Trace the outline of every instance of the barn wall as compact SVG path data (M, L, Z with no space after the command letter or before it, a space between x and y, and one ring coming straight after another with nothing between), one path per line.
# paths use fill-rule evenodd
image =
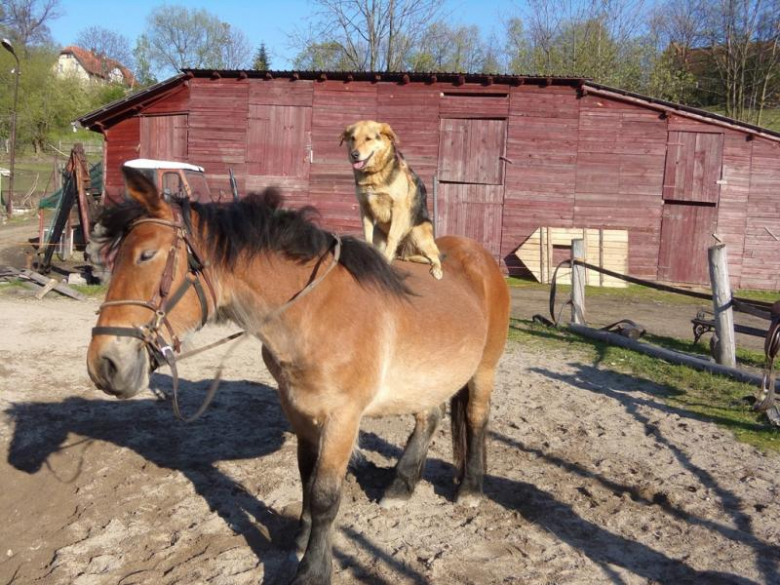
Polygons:
M118 203L124 199L124 183L120 168L124 162L138 157L140 144L140 121L138 117L124 119L104 132L105 139L104 182L105 183L104 200Z
M523 86L512 89L508 121L507 157L501 253L511 272L523 269L514 259L513 253L539 226L570 227L573 221L577 150L577 134L580 105L574 88L555 86L548 87Z
M229 194L228 167L234 168L242 192L280 185L292 206L311 204L321 210L323 226L342 232L361 233L361 229L351 170L339 138L346 126L362 118L389 122L400 138L400 151L429 188L429 208L433 208L433 177L439 173L442 120L456 118L507 120L503 194L499 193L500 255L511 272L523 270L513 253L539 226L629 229L629 272L635 276L657 279L664 204L664 179L669 131L716 133L723 136L722 180L717 197L717 234L729 247L731 280L734 287L777 288L780 266L780 210L780 145L763 139L747 140L745 133L677 115L667 117L650 108L592 94L583 96L570 86L368 82L193 78L145 108L140 116L188 113L187 160L205 167L213 193ZM124 161L138 156L139 118L133 116L107 129L106 182L108 197L120 197L123 191L119 166ZM479 205L468 213L481 213Z
M239 181L239 190L245 191L246 169L247 121L249 98L249 83L245 80L231 78L218 80L194 78L190 80L190 91L188 125L189 127L188 162L205 167L210 189L214 197L221 195L225 199L230 198L229 167L233 169Z
M344 146L339 144L341 135L346 126L360 120L377 118L377 102L378 84L362 83L345 83L341 81L325 81L316 83L313 100L312 137L313 161L311 166L309 194L310 202L321 211L323 225L335 230L347 233L363 233L355 194L353 174L346 157Z
M764 140L758 139L752 142L752 170L750 181L745 232L745 244L744 257L740 283L743 288L769 289L776 290L780 289L780 145Z
M633 276L656 279L662 204L662 193L667 136L667 124L656 112L637 106L594 96L585 96L580 101L579 138L577 150L574 220L575 227L626 229L629 233L629 271Z
M315 81L281 79L265 80L255 79L247 82L249 86L247 130L247 165L244 185L247 191L256 191L271 186L280 188L290 206L301 206L309 203L310 160L312 110Z

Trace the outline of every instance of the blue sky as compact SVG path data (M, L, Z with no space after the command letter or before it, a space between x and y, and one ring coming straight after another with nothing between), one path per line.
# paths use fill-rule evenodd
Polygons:
M73 43L81 30L91 26L101 26L122 34L128 38L134 47L136 38L144 31L146 17L154 7L164 4L176 4L210 11L226 22L243 30L255 47L264 41L271 52L271 66L275 69L290 69L294 51L288 47L287 33L306 24L312 9L306 0L253 1L226 0L207 2L183 1L166 3L156 0L126 0L122 2L107 0L61 0L63 16L51 22L50 28L55 42L63 46ZM494 29L498 32L501 28L501 19L519 11L519 0L445 0L444 14L451 25L479 25L485 37Z

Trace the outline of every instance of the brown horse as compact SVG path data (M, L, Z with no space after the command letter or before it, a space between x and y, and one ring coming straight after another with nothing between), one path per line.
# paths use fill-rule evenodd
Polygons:
M280 196L269 192L227 205L164 201L142 174L126 169L126 180L132 201L104 214L102 241L115 257L111 283L88 352L88 371L99 389L126 398L147 387L151 369L170 358L181 336L214 319L231 319L262 342L264 362L278 383L281 404L298 438L298 464L303 486L303 510L296 544L304 553L293 583L327 583L332 571L331 528L340 503L342 484L363 416L415 413L417 424L396 467L396 478L380 503L391 506L409 498L420 477L431 437L442 416L442 405L450 398L454 454L459 483L458 502L473 506L480 498L485 467L485 435L496 366L506 343L509 314L509 290L496 262L479 244L465 238L444 237L436 241L445 257L446 280L431 280L426 266L409 263L394 268L371 246L351 237L340 239L312 224L309 209L294 211L280 208Z

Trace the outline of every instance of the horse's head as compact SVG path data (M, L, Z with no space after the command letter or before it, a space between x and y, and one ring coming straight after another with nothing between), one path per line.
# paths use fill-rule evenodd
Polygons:
M205 294L201 281L205 279L203 263L194 245L187 204L183 208L177 203L163 200L154 185L138 170L124 169L127 191L134 202L106 212L100 222L104 234L100 237L104 247L113 249L114 255L111 280L88 351L87 362L89 375L98 388L117 397L126 398L147 387L150 373L159 365L171 359L181 336L205 323L210 310L206 293L211 292L211 309L217 304L210 282Z

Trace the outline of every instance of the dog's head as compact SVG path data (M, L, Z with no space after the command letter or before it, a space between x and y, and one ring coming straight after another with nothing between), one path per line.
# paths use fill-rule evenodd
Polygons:
M398 139L389 124L372 121L360 121L347 127L342 134L340 145L346 142L348 158L354 170L369 171L380 168L386 163L387 158L392 151L392 146L398 143Z

